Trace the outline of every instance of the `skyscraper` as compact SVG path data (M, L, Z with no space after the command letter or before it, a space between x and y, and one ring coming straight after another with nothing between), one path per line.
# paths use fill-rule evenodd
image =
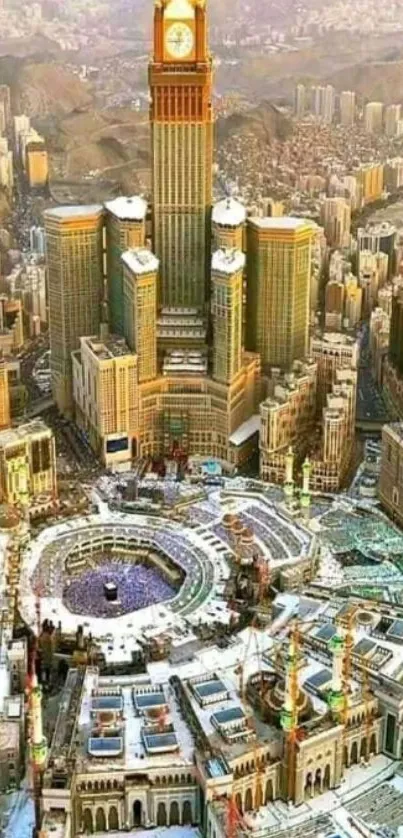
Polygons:
M297 119L302 119L305 115L306 111L307 99L307 91L305 85L301 84L298 84L295 89L294 108L294 112Z
M351 211L350 206L344 198L325 198L321 207L321 224L324 228L327 241L330 247L339 248L348 247L350 242L351 220Z
M138 425L108 424L109 431L96 417L102 417L103 406L95 403L106 388L93 386L80 361L80 352L74 351L74 372L76 412L98 455L101 450L104 462L136 456L214 456L238 467L256 451L261 379L260 357L255 353L242 351L242 297L245 208L233 199L225 199L212 208L212 153L211 60L206 37L207 15L205 0L155 0L154 53L149 72L151 94L153 251L131 245L121 255L120 251L134 219L126 217L130 207L126 199L119 199L106 205L110 323L115 329L123 310L123 335L137 363L128 362L136 381L134 413L138 410ZM118 364L110 357L121 345L103 329L81 327L81 357L86 346L94 346L104 373ZM106 389L110 394L109 415L114 411L117 390ZM299 321L293 313L291 320L298 333ZM211 249L222 252L211 263ZM57 332L59 314L53 305ZM236 252L234 260L227 250ZM296 307L299 311L300 293Z
M294 360L305 358L308 347L309 315L309 301L312 243L315 232L315 225L302 219L289 217L271 218L252 217L248 222L247 289L247 347L260 354L263 367L277 366L288 370Z
M244 249L244 238L246 215L246 210L244 206L234 199L229 197L219 202L214 206L212 214L212 236L215 249L226 248Z
M123 266L121 258L123 252L130 248L142 247L145 243L145 221L147 209L147 203L140 197L136 196L128 198L122 196L105 203L106 249L109 320L110 329L114 334L123 335Z
M383 121L383 109L384 107L382 102L370 102L365 106L364 117L364 122L366 133L379 133L382 131Z
M141 383L155 378L157 373L156 340L157 286L158 261L152 253L143 247L125 252L122 257L124 268L123 290L124 294L124 334L130 349L138 354L138 381Z
M243 274L245 263L245 256L241 251L232 249L216 251L213 255L212 262L212 315L214 338L213 363L213 379L227 384L231 383L240 371L242 363L242 314Z
M385 111L385 132L388 137L396 137L399 132L399 127L401 119L401 104L392 104L387 107Z
M212 195L212 163L213 131L211 98L212 84L212 63L207 47L205 0L172 0L156 3L154 25L154 53L149 70L151 105L153 214L154 250L160 261L159 304L168 308L193 308L205 314L210 266L210 215Z
M331 124L333 120L335 109L335 90L333 86L327 85L326 87L322 86L313 86L311 89L311 108L314 115L328 124Z
M53 397L62 414L70 414L73 406L72 383L72 352L80 347L80 337L98 333L101 320L101 309L103 298L103 208L99 205L60 207L48 210L44 213L45 223L48 268L49 310L52 388Z
M353 125L355 121L356 95L353 91L342 91L340 95L340 118L341 124L348 127Z

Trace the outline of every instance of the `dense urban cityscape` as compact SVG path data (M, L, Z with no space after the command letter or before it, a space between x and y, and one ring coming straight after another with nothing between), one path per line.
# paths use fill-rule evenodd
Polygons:
M403 827L403 83L403 7L400 1L256 0L117 0L114 6L101 0L1 0L0 19L0 836L7 838L73 838L84 835L160 838L401 838Z

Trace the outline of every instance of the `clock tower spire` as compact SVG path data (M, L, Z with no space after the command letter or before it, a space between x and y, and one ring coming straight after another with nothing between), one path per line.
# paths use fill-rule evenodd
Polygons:
M212 193L212 67L207 45L207 22L205 0L156 0L154 22L154 53L149 70L151 106L153 216L154 250L160 261L159 307L175 309L193 308L204 314L207 300L210 268L210 224Z

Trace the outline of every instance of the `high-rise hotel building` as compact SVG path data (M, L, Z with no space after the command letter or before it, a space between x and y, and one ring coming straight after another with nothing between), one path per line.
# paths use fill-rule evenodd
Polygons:
M245 225L246 209L233 199L225 199L212 209L212 64L207 45L207 14L205 0L155 0L154 52L149 71L151 95L152 177L152 250L145 248L144 223L146 208L142 200L120 198L105 205L107 283L110 332L119 332L125 340L126 349L103 328L98 338L93 328L81 332L82 342L74 347L74 384L76 416L105 465L126 466L134 456L172 457L193 455L219 458L234 467L242 463L257 446L261 387L260 358L255 352L244 352L242 336ZM138 385L131 390L136 401L133 412L122 400L121 382L127 374L135 376ZM102 410L94 404L94 392L104 393ZM107 391L100 385L109 375ZM84 371L90 368L97 371L90 376Z
M158 0L155 4L154 37L154 55L149 70L151 106L153 216L153 233L154 249L160 260L159 303L164 308L193 308L205 313L210 267L213 131L212 104L212 61L207 45L207 18L204 0Z
M316 228L314 224L299 218L283 217L273 217L267 218L253 217L248 220L247 245L247 344L248 348L260 354L262 366L266 368L278 367L284 370L290 369L294 360L306 358L308 347L309 325L309 309L312 245Z
M226 384L230 384L236 377L242 367L242 315L243 275L245 263L245 256L240 250L219 250L214 253L212 261L212 322L214 338L213 351L213 378Z
M48 273L51 368L53 397L60 411L65 414L71 414L73 410L72 367L72 352L80 348L80 337L95 334L99 331L104 291L103 248L103 229L104 219L102 205L59 207L45 211L45 221Z
M127 249L144 247L146 236L145 226L147 209L147 203L140 197L136 196L129 198L121 196L105 204L106 258L108 288L109 322L110 330L118 335L123 335L124 308L122 255Z

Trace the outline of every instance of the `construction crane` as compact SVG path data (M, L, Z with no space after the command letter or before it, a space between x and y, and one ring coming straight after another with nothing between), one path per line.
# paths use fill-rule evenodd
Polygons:
M267 561L261 556L257 561L256 565L258 574L258 587L256 612L249 628L249 636L245 651L243 662L237 667L237 674L239 674L239 692L240 696L244 701L246 688L244 676L247 662L249 657L252 638L254 638L255 646L255 653L257 660L258 672L262 675L261 658L261 652L258 637L259 611L264 609L266 601L268 588L270 577L270 569Z
M262 774L264 774L264 766L259 754L259 743L257 735L255 720L251 717L248 721L248 726L253 732L254 739L253 742L253 761L255 772L254 797L254 808L257 809L263 804L263 791L261 781Z
M213 798L216 801L223 804L225 808L225 834L226 838L238 838L239 832L244 833L248 831L242 815L237 806L234 792L230 795L218 795Z

